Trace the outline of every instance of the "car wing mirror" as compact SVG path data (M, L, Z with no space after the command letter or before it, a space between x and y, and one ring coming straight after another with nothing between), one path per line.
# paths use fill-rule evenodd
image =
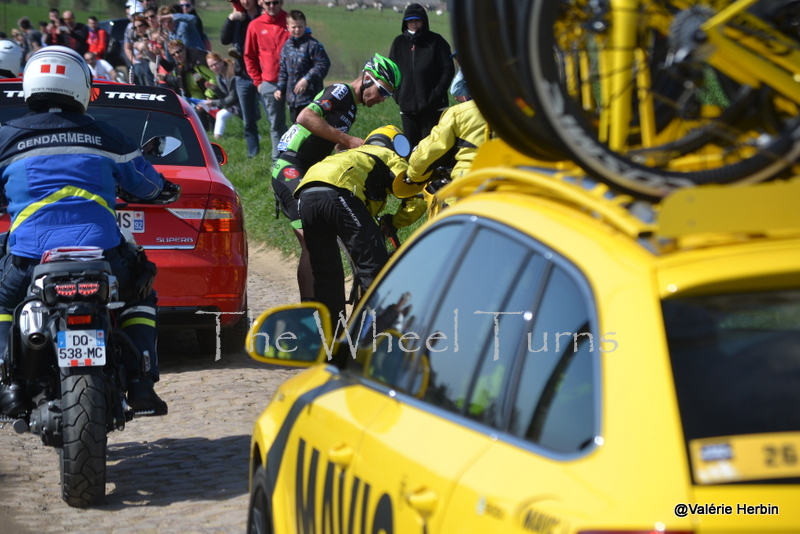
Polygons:
M248 334L247 343L248 354L256 361L277 365L304 368L325 361L333 350L330 314L326 306L316 302L305 302L303 303L276 307L263 312L253 323Z
M181 140L172 136L154 136L142 145L142 152L147 155L158 157L164 157L170 154L179 148L182 144Z
M227 161L227 156L226 152L222 146L216 143L211 143L212 148L215 158L220 166L226 165Z

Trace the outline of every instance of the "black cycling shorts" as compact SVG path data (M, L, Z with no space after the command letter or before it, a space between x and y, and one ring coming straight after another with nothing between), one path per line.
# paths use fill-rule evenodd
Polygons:
M297 199L292 195L301 181L304 173L300 167L290 164L286 164L278 170L277 176L273 176L272 185L275 197L279 204L282 212L290 221L293 228L298 229L302 229L297 204Z

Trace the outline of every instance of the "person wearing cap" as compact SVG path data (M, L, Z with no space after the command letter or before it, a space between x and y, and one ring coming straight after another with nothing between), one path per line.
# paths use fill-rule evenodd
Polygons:
M429 30L428 13L420 4L412 3L405 9L402 25L402 34L396 37L391 46L389 56L398 66L404 78L404 84L394 95L400 110L404 132L414 147L421 139L428 135L448 105L448 88L455 73L450 46L442 36Z
M310 167L330 155L333 150L357 148L363 144L363 139L348 134L356 119L359 104L369 107L384 102L400 84L401 79L399 71L394 62L376 53L365 65L358 77L348 84L338 83L329 86L315 96L313 101L299 113L296 122L281 139L278 148L280 155L275 161L272 171L272 184L274 193L281 210L288 218L301 247L297 276L301 300L309 300L314 296L312 271L294 191Z
M455 61L458 68L455 76L453 79L449 89L450 93L458 103L462 103L472 99L472 98L467 87L463 72L458 62L458 55L455 51L451 56Z
M384 208L395 183L401 183L409 165L406 160L411 148L408 141L396 126L385 126L372 131L361 146L329 156L309 169L295 193L299 201L299 209L314 278L314 300L326 305L334 320L343 320L345 309L344 273L338 245L338 238L344 244L357 267L359 284L366 291L389 258L384 236L375 218ZM424 213L425 205L420 198L402 204L392 220L395 227L402 227L412 223Z

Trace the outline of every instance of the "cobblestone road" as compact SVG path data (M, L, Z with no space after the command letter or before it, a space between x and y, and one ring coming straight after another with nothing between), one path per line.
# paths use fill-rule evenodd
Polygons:
M213 356L196 357L197 347L193 334L180 333L168 339L162 338L161 355L162 378L156 389L169 404L169 415L158 418L140 418L129 423L124 431L109 434L106 498L105 503L90 509L72 509L61 500L57 450L42 446L37 435L16 435L10 425L0 428L0 532L5 534L63 532L88 533L241 533L245 531L248 496L247 475L250 436L253 424L281 382L293 375L295 371L265 367L251 360L245 353L225 354L216 362ZM251 269L248 288L251 316L266 308L293 300L294 278L291 265L282 264L276 255L259 251L251 254Z

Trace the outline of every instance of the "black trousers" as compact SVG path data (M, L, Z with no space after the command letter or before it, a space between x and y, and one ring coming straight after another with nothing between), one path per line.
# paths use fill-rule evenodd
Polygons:
M403 130L404 134L408 139L412 148L417 146L419 142L430 134L433 127L437 125L444 110L435 110L433 111L415 114L402 113L401 115Z
M366 291L389 258L384 237L378 225L361 200L350 192L332 187L322 186L301 190L299 198L299 210L314 277L314 298L328 307L334 323L345 309L344 272L338 245L337 237L342 240L358 269L358 282Z

